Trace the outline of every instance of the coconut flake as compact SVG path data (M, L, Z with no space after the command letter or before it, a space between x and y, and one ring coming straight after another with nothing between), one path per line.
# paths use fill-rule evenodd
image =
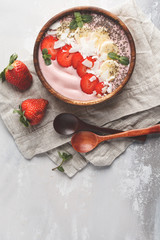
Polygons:
M83 65L89 68L93 67L92 66L92 62L90 60L86 59L82 62Z
M114 80L115 78L115 76L111 76L108 80L110 82Z
M107 92L110 93L112 92L112 85L113 84L109 83L108 84Z
M69 53L73 53L78 52L78 49L76 48L71 48L69 51Z
M107 86L104 86L102 89L102 94L105 94L107 91Z
M89 82L94 82L92 81L96 80L96 76L92 76L89 80L91 81Z
M80 44L79 42L80 48L80 52L85 59L87 56L93 56L98 55L97 52L98 54L98 49L96 48L95 47L94 41L90 39L91 40L87 39L89 38L84 37L80 38Z
M51 25L50 29L55 30L61 26L61 25L60 21L59 21L55 22L55 23Z
M104 61L107 60L107 54L106 53L102 53L100 57L99 58L100 61Z
M94 63L93 67L91 69L96 72L99 68L100 64L99 60L97 59ZM92 58L94 58L93 56Z
M92 73L90 74L97 75L94 73L96 72L91 69L87 69L86 73L87 72L88 73Z
M59 41L56 41L54 45L54 49L57 49L64 46L65 44L65 42L61 40L57 40Z
M98 56L94 55L96 56L91 57L94 59L98 59Z

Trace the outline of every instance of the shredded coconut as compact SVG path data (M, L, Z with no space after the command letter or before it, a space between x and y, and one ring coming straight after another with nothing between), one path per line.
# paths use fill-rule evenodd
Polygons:
M61 40L59 40L55 42L54 45L54 49L57 49L63 47L65 44L65 42Z
M83 65L89 68L93 67L92 66L92 62L90 60L86 59L82 62Z
M93 76L89 79L91 83L92 81L93 83L93 81L97 79L95 78L97 77Z
M105 94L107 90L107 86L104 86L102 89L102 94Z
M61 25L60 21L58 21L56 22L50 26L50 28L51 30L55 30L61 26Z

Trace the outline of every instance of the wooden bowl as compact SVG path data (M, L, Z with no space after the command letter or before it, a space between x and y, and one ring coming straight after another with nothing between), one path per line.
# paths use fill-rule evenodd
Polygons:
M134 41L130 32L125 24L115 15L103 9L95 7L89 7L84 6L80 7L75 7L64 11L58 14L53 17L43 26L38 35L35 44L34 49L33 58L35 69L39 78L46 89L56 97L67 103L75 105L92 105L100 103L108 100L112 98L118 93L119 93L128 81L130 78L134 69L136 57L136 53ZM127 75L126 76L120 85L111 93L105 96L92 100L86 101L74 100L66 97L61 94L53 89L46 80L43 75L40 68L38 58L38 53L41 41L45 35L51 25L58 20L76 11L81 11L89 13L89 12L103 15L110 19L120 26L124 31L128 39L130 45L131 53L131 57L130 64Z

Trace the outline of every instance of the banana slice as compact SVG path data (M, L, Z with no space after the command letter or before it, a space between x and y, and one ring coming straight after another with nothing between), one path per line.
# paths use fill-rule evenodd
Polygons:
M75 32L75 39L77 42L78 44L80 42L80 38L91 38L89 37L91 33L91 30L87 28L84 26L80 29L81 28L77 28L77 30Z
M106 41L110 39L108 33L104 31L103 32L100 28L100 30L98 30L94 32L91 33L91 39L95 39L95 46L99 49L100 49L102 44Z
M113 43L114 42L110 40L108 41L103 42L100 48L100 54L104 54L102 53L108 54L109 52L113 52L117 53L118 51L118 47Z
M115 78L118 68L118 66L119 66L117 62L112 60L106 60L105 63L104 61L100 67L100 80L103 81L113 81Z

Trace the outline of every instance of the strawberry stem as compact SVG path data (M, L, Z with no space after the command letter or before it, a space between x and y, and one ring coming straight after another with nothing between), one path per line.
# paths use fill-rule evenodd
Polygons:
M15 53L10 56L9 64L10 66L13 62L14 64L14 62L18 57L19 56Z
M6 79L5 76L5 72L7 68L6 68L0 73L0 77L2 80L3 83Z
M25 114L25 111L22 111L21 105L20 104L19 109L16 109L12 112L14 113L18 113L20 115L19 119L22 124L26 127L29 127L30 125L29 121L27 119L24 114Z
M8 68L8 70L12 70L14 68L12 64L14 63L14 62L18 57L19 56L15 53L11 55L10 58L8 66L0 73L0 77L2 80L3 83L6 79L5 76L5 72Z

